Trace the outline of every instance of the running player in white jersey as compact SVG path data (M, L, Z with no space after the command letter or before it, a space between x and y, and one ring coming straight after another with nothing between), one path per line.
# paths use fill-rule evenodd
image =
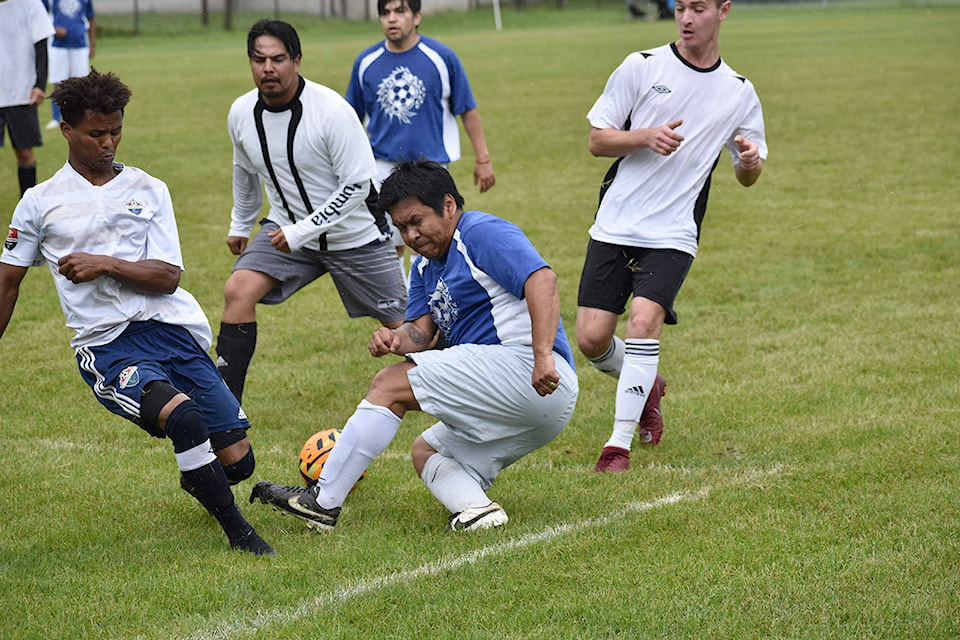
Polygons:
M406 295L402 272L396 261L385 214L371 210L376 193L374 159L363 127L346 101L333 90L300 77L300 37L291 25L278 20L261 20L248 31L247 48L255 88L234 101L227 118L233 149L233 207L227 245L237 259L224 289L225 306L216 347L220 372L238 399L242 397L247 371L257 343L256 304L279 304L321 276L330 273L349 317L371 316L385 326L397 327L403 321ZM270 208L254 240L247 241L260 212L264 187Z
M392 215L406 243L420 254L413 264L406 322L398 329L379 328L368 347L374 357L398 354L406 359L380 371L340 436L316 483L308 488L258 482L251 496L306 521L312 529L329 529L335 525L346 496L369 465L390 443L407 411L425 411L440 420L416 439L411 450L414 467L430 491L451 514L448 530L467 530L501 526L508 520L505 510L486 493L502 469L554 439L566 425L575 406L579 387L572 354L561 322L557 277L519 228L505 220L479 211L463 211L463 200L447 170L432 161L401 162L383 184L379 202ZM439 331L446 346L438 350L428 349Z
M724 148L729 151L738 182L749 187L759 178L767 153L761 105L752 83L732 70L719 56L719 31L731 8L730 0L676 0L675 15L680 34L679 40L658 48L630 54L608 79L606 86L587 116L592 126L589 147L594 155L618 158L603 182L600 205L592 228L578 296L577 339L581 352L600 370L618 379L613 429L594 471L627 471L632 440L638 428L642 444L657 445L664 429L658 405L666 384L658 370L662 325L678 322L673 303L695 257L713 171ZM625 341L615 335L618 320L631 296Z
M115 162L115 154L122 137L123 114L131 92L116 76L91 71L89 75L63 80L51 95L62 111L61 131L69 146L68 162L49 180L29 189L15 210L0 261L0 336L9 324L27 267L46 263L53 276L67 324L76 333L72 341L82 376L103 406L158 438L170 438L182 484L218 521L233 547L262 556L275 552L244 519L235 502L229 485L250 477L254 469L253 451L246 436L249 422L208 355L212 335L204 313L194 298L180 287L182 257L170 195L165 184L138 169Z

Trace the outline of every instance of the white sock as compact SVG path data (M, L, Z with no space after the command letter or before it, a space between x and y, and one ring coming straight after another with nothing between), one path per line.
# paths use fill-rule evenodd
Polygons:
M397 432L402 420L386 407L374 405L363 399L343 428L342 432L324 465L318 480L319 491L316 499L320 506L328 509L341 506L351 490L370 464L390 443Z
M610 346L606 352L600 356L594 359L589 359L590 364L600 371L614 378L618 378L622 369L625 352L625 342L616 336L613 336Z
M424 465L421 477L427 487L438 501L452 513L458 513L470 508L486 506L492 502L481 487L480 483L469 474L456 460L437 453L430 456Z
M612 436L606 445L630 450L633 438L649 392L656 379L659 357L659 340L645 339L626 339L625 344L625 354L617 388L615 416Z

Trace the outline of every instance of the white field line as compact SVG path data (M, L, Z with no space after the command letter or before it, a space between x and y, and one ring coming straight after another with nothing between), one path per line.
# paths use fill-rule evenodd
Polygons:
M293 622L310 617L321 607L326 611L330 611L331 607L355 597L365 595L384 587L411 582L420 578L454 570L492 556L498 556L542 542L548 542L565 535L607 525L621 520L625 515L643 512L683 502L705 499L715 487L707 486L695 492L681 491L647 502L633 502L614 512L577 522L561 524L505 542L496 543L468 553L425 564L410 570L398 571L386 575L374 576L306 600L290 607L276 609L238 618L235 622L225 624L189 636L189 640L210 640L228 638L241 634L252 634L270 625ZM757 470L740 475L719 486L728 486L747 484L763 477L776 476L783 470L778 466L767 470Z

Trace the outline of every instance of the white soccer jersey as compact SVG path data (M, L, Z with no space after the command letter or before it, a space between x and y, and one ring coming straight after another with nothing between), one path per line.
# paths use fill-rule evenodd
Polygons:
M39 0L7 0L0 3L0 107L8 107L28 104L31 91L37 81L34 44L54 35L54 28L50 17Z
M75 348L107 344L121 334L131 322L153 320L186 328L205 351L211 346L212 334L206 316L193 296L181 288L169 295L143 294L105 275L88 282L75 284L59 273L58 260L64 256L78 252L111 256L128 261L157 260L182 268L182 258L175 218L169 192L165 184L136 168L116 165L123 170L105 185L95 186L80 175L67 163L50 179L28 190L16 208L0 262L22 267L47 264L53 276L68 327L77 333L70 343Z
M389 232L383 217L374 215L365 202L373 186L376 170L368 138L354 111L339 94L326 87L301 78L300 88L293 101L281 108L269 108L260 98L256 88L234 101L228 116L228 127L234 150L234 205L230 230L232 236L249 236L262 206L261 180L265 186L270 207L268 218L281 226L290 249L339 250L356 248L387 236Z
M631 130L656 127L683 119L683 124L676 129L685 139L671 156L662 156L649 149L640 149L623 157L613 181L603 198L589 234L593 239L617 245L680 250L696 256L700 227L706 206L711 174L724 147L728 149L734 162L739 162L734 137L741 135L757 144L761 158L766 159L767 151L761 105L753 85L721 60L711 69L697 69L682 59L673 43L655 49L630 54L608 79L605 89L587 115L592 127L623 129L628 121Z

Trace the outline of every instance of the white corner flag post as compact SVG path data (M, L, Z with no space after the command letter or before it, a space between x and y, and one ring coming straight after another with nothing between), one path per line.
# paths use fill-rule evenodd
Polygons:
M502 30L502 24L500 8L500 4L499 0L493 0L493 4L495 21L495 28L498 32Z

